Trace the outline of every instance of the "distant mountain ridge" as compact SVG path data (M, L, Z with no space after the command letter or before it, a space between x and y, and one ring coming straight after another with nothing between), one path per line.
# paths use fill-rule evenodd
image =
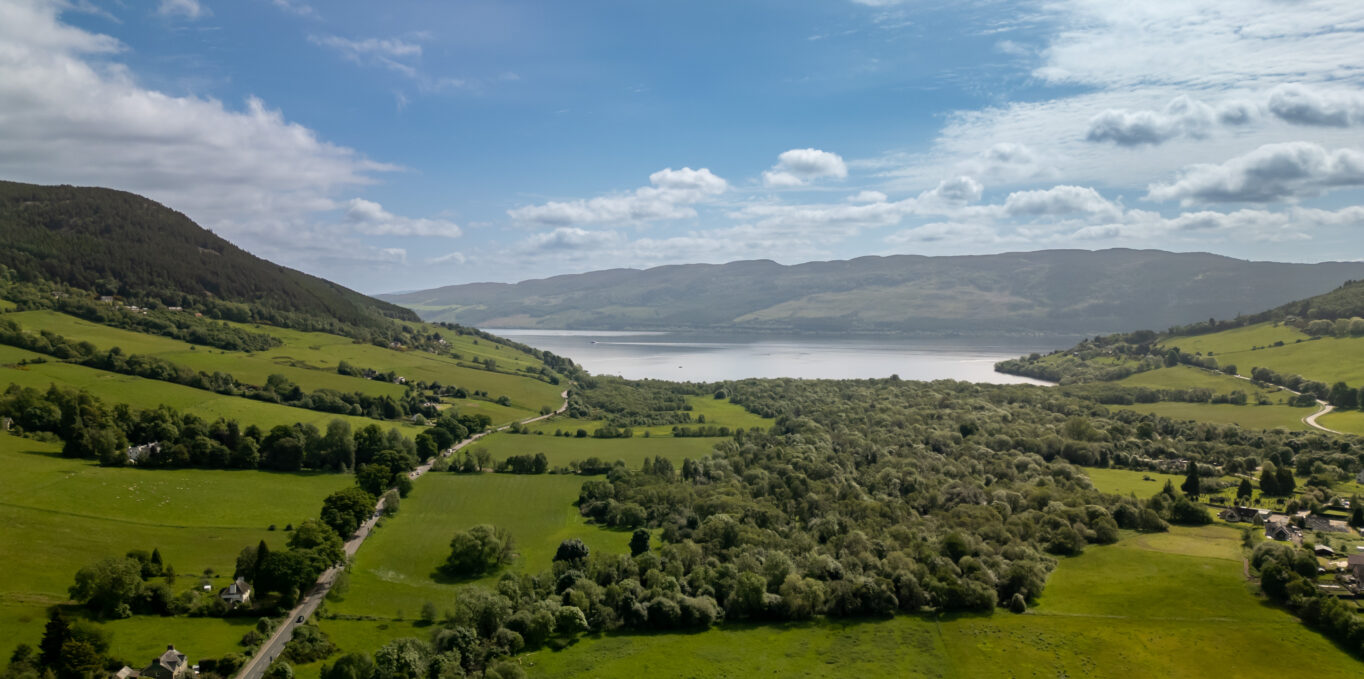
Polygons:
M416 321L416 315L404 308L372 298L329 281L269 262L245 251L200 226L181 213L136 194L104 188L36 185L0 181L0 264L14 271L21 280L44 279L110 295L190 306L192 299L212 304L248 305L254 321L303 315L319 323L386 331L392 320Z
M507 284L477 283L378 297L417 310L425 319L494 328L528 327L562 329L643 330L728 330L762 332L863 332L939 334L1102 334L1142 328L1160 328L1258 311L1333 290L1347 280L1364 277L1364 262L1333 262L1309 264L1246 261L1207 253L1174 253L1156 250L1111 249L1098 251L1058 250L950 257L904 255L783 265L767 260L665 266L645 270L615 269Z

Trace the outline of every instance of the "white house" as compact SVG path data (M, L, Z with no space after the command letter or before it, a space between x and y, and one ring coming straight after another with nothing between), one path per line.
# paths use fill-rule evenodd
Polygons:
M233 583L219 592L219 598L233 607L248 604L252 590L249 584L241 578L237 578Z

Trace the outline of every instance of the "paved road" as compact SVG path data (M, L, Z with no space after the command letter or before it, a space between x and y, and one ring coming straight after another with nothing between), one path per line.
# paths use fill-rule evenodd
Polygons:
M308 620L319 606L343 568L333 567L323 572L315 584L238 674L238 679L260 679L273 660L280 655L301 620ZM375 511L343 546L347 562L352 559L371 532L382 513L384 502L382 497L375 506ZM491 433L510 429L510 424L493 430L476 434L442 452L441 457L447 457ZM567 389L559 395L565 401L555 412L519 421L522 425L546 419L565 412L567 408ZM414 481L431 469L432 462L426 462L408 474Z
M1334 406L1324 401L1318 399L1319 410L1316 412L1301 419L1301 421L1311 427L1328 433L1337 434L1343 433L1328 428L1322 425L1318 424L1317 419L1322 416L1334 410ZM1283 390L1296 395L1301 395L1301 393L1279 385L1274 385ZM1249 381L1254 381L1250 378L1240 375L1233 375L1237 378Z

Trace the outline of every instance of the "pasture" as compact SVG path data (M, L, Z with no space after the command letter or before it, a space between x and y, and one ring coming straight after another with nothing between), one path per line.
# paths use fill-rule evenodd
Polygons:
M1195 337L1182 337L1166 340L1163 344L1177 347L1186 352L1202 351L1205 355L1212 351L1220 364L1234 363L1240 374L1249 375L1253 367L1266 367L1284 375L1297 374L1329 384L1342 380L1352 385L1364 385L1364 362L1358 359L1364 352L1364 338L1342 338L1326 337L1314 340L1293 328L1285 326L1276 327L1266 323ZM1272 346L1276 341L1284 341L1282 346Z
M194 345L166 337L135 332L94 323L54 311L26 311L7 316L30 332L48 330L74 341L87 341L104 351L117 346L126 354L136 354L157 357L188 368L209 373L224 372L247 384L261 387L272 373L284 375L305 390L330 389L342 392L359 392L374 396L402 397L406 389L400 385L338 374L335 370L316 369L296 364L285 357L268 357L259 353L225 351L211 347Z
M1176 420L1191 420L1221 425L1234 424L1242 427L1256 429L1283 429L1291 431L1305 431L1311 429L1301 419L1315 412L1317 408L1300 408L1283 405L1264 406L1202 403L1159 402L1157 403L1111 406L1146 413L1150 413Z
M471 450L483 449L488 451L496 462L514 455L545 453L551 468L566 467L572 462L596 457L608 463L623 461L630 469L638 469L645 458L663 457L679 466L686 457L695 460L709 455L717 443L729 439L717 437L690 437L678 438L661 436L645 438L639 434L631 438L608 439L557 437L550 435L522 435L500 432L484 438L472 446ZM572 427L574 420L565 421L568 427Z
M255 424L266 430L278 424L310 423L322 430L332 419L344 419L357 429L374 423L386 428L396 428L411 438L423 429L404 422L375 420L363 417L328 413L224 395L172 383L119 374L73 364L50 362L20 366L13 365L19 360L41 358L41 355L10 347L0 346L0 385L16 384L43 390L53 383L61 387L86 390L108 403L125 403L137 409L153 409L163 404L197 415L211 421L221 417L240 421L244 425Z
M77 569L102 557L123 555L130 550L159 548L166 562L175 566L180 576L176 591L192 586L207 567L217 572L214 587L224 587L241 549L265 539L272 547L282 548L288 536L283 527L317 515L324 496L351 483L350 476L209 470L144 470L100 467L90 462L59 457L59 445L0 434L0 463L7 472L0 479L0 525L5 525L3 547L0 551L0 614L0 655L7 657L17 643L35 644L41 636L45 606L64 601ZM139 645L175 643L187 649L190 645L177 639L123 638L115 625L114 649L142 655ZM154 622L137 618L117 624L132 629ZM241 632L222 642L234 647ZM175 619L163 622L175 630ZM282 530L268 531L272 523Z
M1356 410L1348 411L1334 411L1325 415L1317 420L1318 424L1330 429L1344 433L1364 436L1364 411Z
M1177 489L1185 480L1183 476L1170 474L1122 469L1084 467L1083 471L1090 479L1094 488L1102 492L1124 496L1134 495L1139 498L1148 498L1160 492L1167 480L1172 482Z
M398 515L384 520L355 557L350 576L350 588L342 601L327 604L332 612L345 615L416 619L423 603L430 601L442 610L451 606L456 584L441 581L435 571L449 556L449 543L455 532L485 523L507 529L515 541L517 557L509 569L533 572L549 569L554 552L562 540L578 536L593 550L628 552L629 531L613 531L586 524L573 506L584 478L570 475L531 475L427 473L416 482L412 495L402 501ZM496 581L497 573L480 580L487 585Z
M886 621L818 622L771 626L729 625L704 633L671 635L608 634L584 639L564 651L541 650L521 656L522 665L535 677L629 677L655 674L696 677L818 675L828 677L1006 677L1051 676L1131 677L1136 667L1143 676L1182 677L1236 676L1255 677L1298 676L1304 666L1324 675L1350 676L1359 673L1361 664L1281 610L1263 603L1242 578L1238 531L1206 526L1198 529L1176 528L1167 534L1127 535L1117 545L1088 548L1083 555L1060 561L1041 600L1026 614L961 615L941 618L898 616ZM1237 643L1226 643L1228 630L1235 630Z
M1180 365L1135 374L1114 383L1122 386L1145 387L1156 389L1192 389L1201 388L1208 389L1215 394L1229 395L1236 390L1246 394L1251 403L1255 403L1258 396L1263 395L1272 402L1285 401L1292 394L1274 387L1264 389L1258 388L1252 382L1227 375L1185 365Z

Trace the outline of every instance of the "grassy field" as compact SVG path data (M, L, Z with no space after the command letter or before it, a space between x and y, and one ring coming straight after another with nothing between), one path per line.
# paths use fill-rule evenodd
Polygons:
M1177 346L1184 352L1212 353L1221 364L1231 363L1236 365L1240 374L1249 375L1253 367L1267 367L1281 374L1297 374L1329 384L1342 380L1352 385L1364 384L1364 342L1364 338L1324 338L1312 340L1294 328L1265 323L1202 336L1176 338L1163 342L1169 346ZM1284 341L1284 346L1271 346L1278 341Z
M1266 677L1299 676L1305 666L1324 676L1357 675L1364 666L1283 612L1256 599L1241 576L1239 533L1228 528L1206 527L1153 535L1129 535L1115 546L1093 548L1058 565L1039 604L1024 615L959 616L940 620L902 616L887 621L764 626L729 626L705 633L676 635L606 635L585 639L565 651L539 651L522 656L522 664L537 677L731 676L916 677L1210 677L1217 676ZM1227 639L1228 630L1235 630L1234 644Z
M1189 366L1180 365L1135 374L1114 383L1122 386L1145 387L1156 389L1183 389L1206 388L1217 394L1230 394L1235 391L1244 392L1252 403L1256 402L1258 396L1263 395L1272 402L1285 401L1292 394L1276 388L1264 389L1258 388L1250 381Z
M349 592L343 601L329 604L332 612L349 615L416 618L423 603L430 601L442 609L451 606L455 585L436 581L435 572L449 554L449 541L455 532L486 522L509 530L517 546L518 558L510 568L536 572L549 569L554 551L562 540L579 536L592 550L628 551L629 531L610 531L586 524L573 505L584 478L564 475L459 475L434 472L419 479L411 496L402 501L400 514L384 522L358 554L352 568ZM495 575L483 579L495 583Z
M1159 493L1167 480L1172 481L1177 489L1185 480L1183 476L1121 469L1095 468L1085 467L1084 471L1096 489L1102 492L1125 496L1134 495L1140 498L1147 498Z
M1154 403L1112 407L1134 410L1138 412L1150 413L1178 420L1192 420L1217 424L1235 424L1247 428L1270 429L1281 428L1292 431L1311 430L1301 419L1315 412L1316 408L1299 408L1279 405L1267 406L1169 402Z
M1349 434L1364 435L1364 411L1356 410L1349 411L1334 411L1318 419L1319 424L1330 429Z
M343 392L360 392L371 395L399 398L406 392L402 385L341 375L335 371L300 367L283 358L271 358L262 354L226 351L210 347L193 345L166 337L141 333L110 327L52 311L26 311L7 316L30 331L48 330L73 340L88 341L103 350L118 346L127 354L155 356L198 371L229 373L242 382L257 386L263 385L271 374L282 374L306 390L331 389Z
M218 658L230 653L240 653L245 650L237 642L256 625L257 619L249 617L231 618L202 618L137 616L129 619L109 621L103 624L112 634L109 654L121 659L135 669L142 669L154 658L164 653L168 644L174 644L179 651L188 654L191 664L203 658Z
M334 371L340 361L346 361L356 368L371 368L383 371L391 370L408 379L460 386L470 390L485 390L493 399L505 394L516 407L537 414L542 406L558 407L562 401L559 397L563 387L523 376L489 371L463 360L422 351L396 351L368 344L356 343L347 338L323 333L304 332L267 326L237 324L247 329L276 336L284 342L284 346L255 354L273 361L286 361L316 369ZM459 352L459 347L482 348L483 354L496 359L499 370L539 367L539 363L530 356L509 348L483 341L477 346L472 345L473 339L458 338L454 351ZM454 338L454 334L443 330L442 336ZM426 326L429 331L435 331L434 326Z
M356 651L372 653L390 641L398 638L411 637L425 640L429 639L432 628L412 622L406 622L325 619L316 621L317 626L327 634L335 646L340 650L329 658L312 663L294 666L294 678L299 679L318 679L323 665L333 663L345 653Z
M43 607L66 600L66 592L77 569L100 558L125 554L128 550L157 548L181 576L176 589L190 587L207 567L219 572L218 585L225 583L240 549L264 539L273 546L283 547L288 533L267 530L272 523L280 528L317 515L324 495L351 483L349 477L338 475L283 474L251 471L163 470L112 469L58 456L59 446L0 434L0 463L6 471L0 478L0 518L4 539L0 555L0 657L7 658L15 644L37 642L42 632ZM165 642L190 647L176 638L123 638L115 625L115 648L143 655L138 644L164 647ZM141 619L117 623L132 630L158 619ZM233 648L241 632L218 641ZM174 632L176 621L163 621Z
M679 466L686 457L695 460L709 455L716 444L729 439L712 437L675 438L662 436L646 438L640 435L627 439L605 439L557 437L550 435L518 435L502 432L482 439L473 449L486 449L497 462L513 455L544 453L549 460L551 468L568 466L570 462L583 460L594 456L608 462L624 461L629 468L638 468L645 458L664 457Z
M266 430L278 424L311 423L323 429L333 419L345 419L356 429L376 422L385 428L397 428L410 437L421 431L421 427L399 422L385 422L357 416L340 415L223 395L171 383L118 374L72 364L50 362L20 367L13 365L17 360L40 358L39 354L0 345L0 385L14 384L41 389L53 384L63 387L84 389L110 403L126 403L135 408L152 409L164 404L212 420L220 417L239 420L244 425L255 424Z

